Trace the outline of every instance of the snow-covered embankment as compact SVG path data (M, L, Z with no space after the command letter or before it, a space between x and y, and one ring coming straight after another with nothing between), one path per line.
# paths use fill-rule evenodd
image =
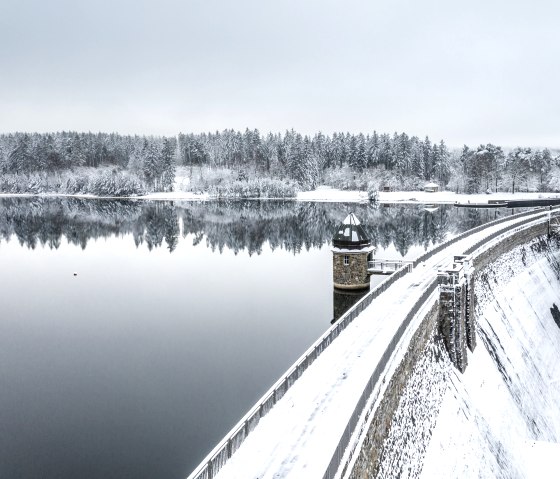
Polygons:
M464 375L454 369L445 354L427 354L418 363L403 393L381 453L377 477L384 478L402 477L427 478L547 478L558 477L556 458L560 452L560 308L560 255L557 242L551 245L541 238L515 248L477 272L475 282L478 346L473 354L469 353L469 364ZM432 347L443 348L437 341Z

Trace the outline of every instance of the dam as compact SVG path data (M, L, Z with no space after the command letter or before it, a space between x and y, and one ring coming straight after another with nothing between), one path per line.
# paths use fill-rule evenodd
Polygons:
M560 356L559 270L558 239L551 225L555 212L541 210L517 215L477 228L433 249L415 261L411 272L405 267L369 293L328 331L264 397L189 477L198 478L221 477L298 478L433 477L534 477L542 451L558 450L560 422L557 406L560 395L558 360ZM455 255L471 255L473 269L471 299L466 309L474 317L478 346L464 352L464 363L459 367L440 327L440 292L436 273L447 268Z

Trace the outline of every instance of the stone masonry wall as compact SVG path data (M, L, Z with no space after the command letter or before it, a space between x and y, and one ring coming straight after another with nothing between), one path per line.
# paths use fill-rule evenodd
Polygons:
M536 225L532 226L513 235L493 246L480 255L474 258L474 264L475 271L479 270L496 259L503 254L509 251L517 246L525 243L540 235L546 235L548 230L547 223L543 222Z
M358 253L333 253L333 281L335 284L346 285L360 285L369 284L369 278L367 268L368 265L367 260L368 252L362 252ZM349 256L349 264L345 266L344 261L344 255Z
M425 317L413 337L403 359L389 382L381 400L373 415L367 434L349 477L353 479L366 479L376 477L383 448L383 443L391 427L394 414L398 406L403 391L419 357L423 354L425 349L432 341L437 332L438 312L439 306L437 301Z

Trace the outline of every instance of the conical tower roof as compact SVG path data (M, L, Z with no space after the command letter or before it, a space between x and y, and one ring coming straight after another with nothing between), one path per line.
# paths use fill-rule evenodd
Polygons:
M333 239L333 246L337 248L346 249L360 249L370 247L370 241L356 216L352 213L345 218L345 219L339 227Z

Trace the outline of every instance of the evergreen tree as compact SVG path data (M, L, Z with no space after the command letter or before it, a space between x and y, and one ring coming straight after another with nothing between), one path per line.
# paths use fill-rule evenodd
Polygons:
M86 159L85 146L83 141L83 137L75 133L69 142L69 148L67 164L71 167L78 167L86 165Z
M343 133L333 133L333 148L334 161L338 164L339 168L342 168L346 161L346 151L344 135Z
M442 139L438 148L434 143L434 157L435 175L440 185L445 186L449 182L450 176L450 155L448 150L445 144Z
M159 167L159 162L158 153L156 147L146 139L144 139L144 143L141 155L143 160L142 169L144 179L149 188L156 191L158 187Z
M467 193L478 193L480 184L480 176L476 174L475 165L475 152L471 150L468 146L464 145L464 146L459 159L461 166L464 184L464 191Z
M160 173L161 181L160 186L163 191L172 191L175 178L175 157L176 145L174 140L167 138L163 139L163 146L161 154L161 165L158 169L162 172Z
M416 137L411 137L410 158L410 170L411 174L418 178L424 178L424 159L423 146L421 141Z
M358 155L357 140L356 136L352 135L347 135L348 145L348 160L349 166L355 169L358 169L358 161L357 157Z
M379 137L376 131L374 131L369 141L366 149L367 161L368 168L376 167L379 163Z
M379 137L378 161L385 169L389 170L393 169L394 161L392 153L391 142L390 135L384 134Z
M31 137L28 134L18 135L14 149L9 153L8 157L7 168L9 172L22 173L31 171L33 167L33 159L31 153Z
M422 145L422 175L424 180L430 180L434 178L435 174L433 154L432 146L430 141L427 135L424 142Z
M393 137L393 154L395 167L398 173L405 176L410 174L410 162L411 164L409 140L407 135L403 133L404 134L398 135L396 132Z
M361 133L357 135L356 142L356 152L354 162L354 168L361 172L367 168L366 142L364 135Z

